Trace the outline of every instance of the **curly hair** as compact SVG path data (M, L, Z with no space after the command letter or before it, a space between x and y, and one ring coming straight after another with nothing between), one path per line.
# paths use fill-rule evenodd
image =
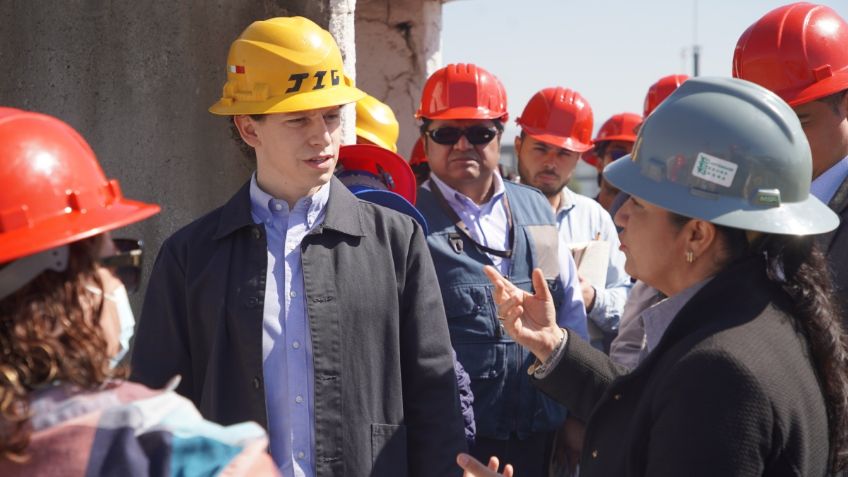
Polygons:
M46 271L13 294L0 301L0 349L2 356L0 363L0 459L25 460L31 432L29 424L29 393L51 385L58 381L85 389L96 389L112 377L123 376L125 372L111 370L106 338L100 325L103 297L95 297L84 288L88 284L103 285L97 274L97 257L104 237L99 236L70 244L68 266L64 272Z

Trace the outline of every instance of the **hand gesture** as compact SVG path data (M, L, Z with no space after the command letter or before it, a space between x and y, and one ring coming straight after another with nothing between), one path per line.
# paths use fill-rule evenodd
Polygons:
M502 474L498 474L497 470L499 466L499 459L494 456L491 457L487 466L485 466L479 461L467 454L459 454L457 457L457 463L464 471L463 477L513 477L513 468L510 464L506 464Z
M533 269L532 278L535 294L531 294L520 289L506 279L494 268L490 266L484 266L484 272L495 286L494 299L498 309L498 317L502 322L507 332L520 344L531 351L539 360L544 362L560 343L563 338L563 332L556 322L556 313L551 295L541 269Z

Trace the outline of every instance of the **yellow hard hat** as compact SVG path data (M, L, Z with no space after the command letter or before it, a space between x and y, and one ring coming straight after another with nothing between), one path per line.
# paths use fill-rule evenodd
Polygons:
M396 144L399 134L399 123L390 107L370 95L367 95L356 103L356 135L376 145L380 146L393 152L397 152Z
M299 17L279 17L253 23L231 44L227 62L227 81L223 89L222 98L209 109L211 113L219 115L262 114L302 111L347 104L361 99L366 94L345 81L341 53L331 34L307 18Z

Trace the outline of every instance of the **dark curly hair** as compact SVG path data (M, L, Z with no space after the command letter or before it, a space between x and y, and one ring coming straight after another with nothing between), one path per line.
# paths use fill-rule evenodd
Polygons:
M85 389L96 389L113 377L124 377L126 370L116 371L111 370L106 338L100 325L103 297L94 296L84 288L88 284L103 285L97 274L97 260L103 239L103 235L70 244L67 270L61 272L45 271L29 283L0 302L0 349L2 356L0 363L0 459L25 460L31 432L29 424L29 393L58 381ZM82 300L94 300L95 307L88 306Z

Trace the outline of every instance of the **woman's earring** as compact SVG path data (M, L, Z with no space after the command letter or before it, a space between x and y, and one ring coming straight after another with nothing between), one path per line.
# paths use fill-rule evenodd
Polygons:
M685 257L686 262L691 264L692 263L693 263L695 258L694 256L694 252L690 250L686 252Z

